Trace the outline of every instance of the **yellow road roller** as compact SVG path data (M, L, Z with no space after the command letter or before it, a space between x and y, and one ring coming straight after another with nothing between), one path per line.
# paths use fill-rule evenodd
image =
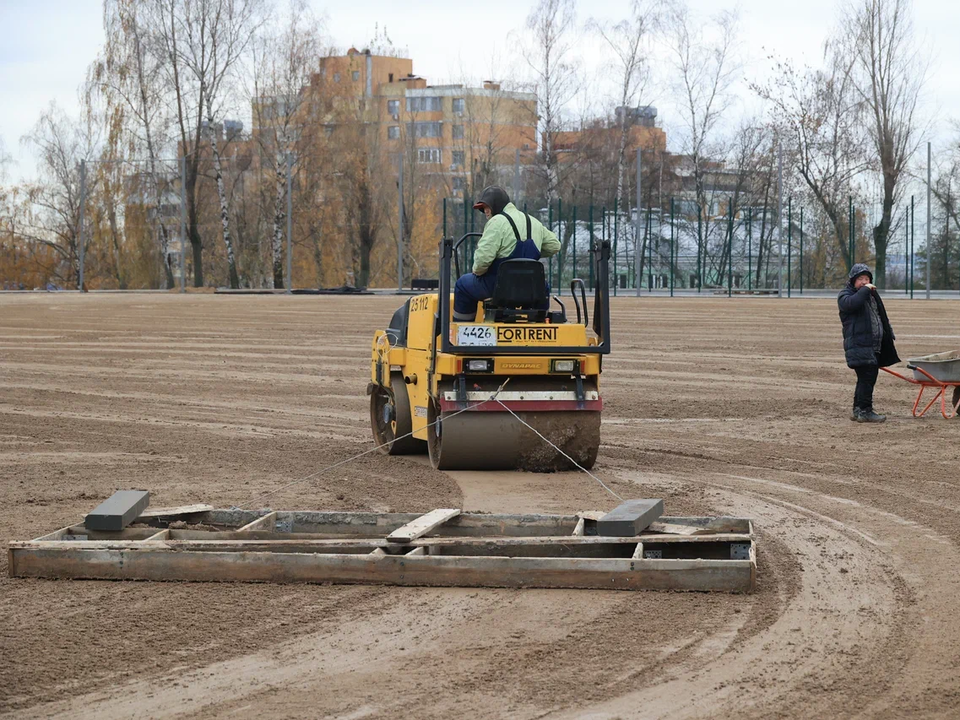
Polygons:
M394 314L388 328L374 332L371 357L370 414L373 436L383 453L395 455L428 453L433 467L443 470L474 469L522 469L547 472L579 466L591 468L599 450L602 400L598 389L603 355L610 352L609 281L609 241L596 242L590 252L597 280L590 326L585 285L579 278L571 282L571 295L577 319L568 318L565 305L558 296L550 302L542 263L528 259L506 260L500 265L493 297L478 304L477 320L465 324L452 321L451 263L460 276L460 256L465 242L481 233L468 233L455 242L451 237L441 240L439 291L410 297Z

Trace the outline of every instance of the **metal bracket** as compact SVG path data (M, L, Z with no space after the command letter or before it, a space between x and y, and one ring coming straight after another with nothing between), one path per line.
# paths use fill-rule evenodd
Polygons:
M735 560L750 560L750 543L731 543L730 548L730 559Z

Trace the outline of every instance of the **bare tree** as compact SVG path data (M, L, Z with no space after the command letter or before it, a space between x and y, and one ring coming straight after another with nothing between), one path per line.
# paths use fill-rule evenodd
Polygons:
M753 88L764 98L770 101L774 121L788 144L786 160L808 188L833 229L838 249L849 270L854 260L849 251L849 227L846 206L857 179L868 166L865 154L866 138L863 128L864 105L854 86L854 58L838 41L831 41L825 47L826 69L798 71L786 62L776 63L773 83Z
M153 51L157 54L165 75L165 83L179 131L179 145L186 159L186 187L189 236L193 249L195 286L203 286L202 245L198 219L196 189L202 150L201 142L207 127L216 175L224 242L226 246L231 287L240 285L229 227L229 210L216 138L217 117L239 64L256 28L261 0L151 0L149 15L144 20Z
M311 75L321 54L320 29L305 0L291 0L286 13L263 25L253 44L254 90L254 119L257 138L265 155L272 155L274 175L274 197L271 247L273 287L284 288L283 246L286 194L286 177L287 157L298 158L294 151L301 136L306 117L302 111L306 98L304 88L309 85Z
M624 212L630 212L625 186L626 167L627 163L626 152L631 124L628 109L638 105L650 79L650 71L645 44L655 23L652 11L643 0L634 0L631 5L631 16L612 26L594 22L593 26L615 56L618 75L618 101L620 110L617 117L619 128L619 140L616 152L617 179L616 194L618 205Z
M21 140L35 149L38 155L38 181L28 188L28 198L34 209L30 228L23 228L23 236L54 251L58 262L45 270L49 275L66 282L79 282L79 259L81 238L79 223L81 199L80 161L92 156L97 143L94 129L82 121L67 116L54 102L41 115L32 131ZM86 191L91 192L94 183L88 174Z
M174 282L169 249L169 232L162 219L163 189L168 181L158 169L159 149L165 145L166 130L170 120L161 85L162 71L160 59L149 47L150 40L146 33L144 18L149 16L150 8L145 3L126 0L105 0L104 5L104 25L106 41L100 56L91 67L88 80L88 95L98 94L104 99L108 114L121 117L132 138L130 144L144 147L147 172L139 176L145 194L152 194L156 210L155 216L160 240L159 254L164 274L164 287L171 288ZM182 241L181 252L186 247Z
M894 204L898 197L898 185L919 142L917 107L927 68L914 37L909 0L858 0L846 14L841 32L854 34L855 39L854 49L856 89L866 106L868 131L873 152L872 165L881 174L883 191L881 216L872 232L876 255L875 271L878 287L886 287L886 255Z
M717 140L719 122L733 102L731 90L741 65L736 53L736 34L737 14L724 11L712 19L713 37L708 37L704 31L707 26L692 15L682 0L676 0L666 6L664 17L664 36L675 77L673 84L675 93L681 98L681 111L686 129L682 142L684 151L689 157L698 212L704 215L708 213L707 180L711 156L718 157L723 154ZM698 238L699 250L703 253L707 242L706 238Z
M541 163L546 185L546 193L549 203L557 200L559 180L558 163L555 151L555 139L562 126L562 114L566 105L577 92L578 78L573 59L574 36L576 31L575 5L572 0L540 0L527 18L526 25L532 35L522 54L532 71L538 95L541 141Z

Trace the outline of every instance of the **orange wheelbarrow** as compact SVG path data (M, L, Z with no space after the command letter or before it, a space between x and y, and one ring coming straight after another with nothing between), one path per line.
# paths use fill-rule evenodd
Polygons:
M919 391L912 410L913 417L922 417L939 399L941 415L947 419L957 417L960 412L960 350L935 354L908 360L907 368L913 371L914 377L910 378L887 368L881 368L892 375L919 386ZM918 408L928 387L936 391L932 400L918 413ZM952 388L952 400L948 399L948 392Z

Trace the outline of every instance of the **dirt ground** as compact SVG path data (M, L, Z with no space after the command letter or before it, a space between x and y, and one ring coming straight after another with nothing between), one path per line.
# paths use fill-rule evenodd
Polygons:
M624 497L663 497L668 514L723 514L753 517L759 533L759 588L753 595L638 592L450 589L12 580L0 557L0 712L2 716L76 718L179 717L593 717L957 717L960 695L960 421L910 417L913 387L881 373L875 404L890 417L884 426L850 423L854 374L844 366L835 304L828 300L619 298L613 302L615 353L604 362L602 447L595 472ZM146 295L13 295L0 299L0 544L39 536L75 520L119 487L147 487L155 507L203 502L219 506L420 511L449 506L481 511L570 511L612 508L614 500L584 474L434 472L425 461L372 455L262 500L262 494L371 446L365 387L372 331L386 324L399 301L394 297L249 297ZM902 358L960 348L960 302L897 300L886 299Z

